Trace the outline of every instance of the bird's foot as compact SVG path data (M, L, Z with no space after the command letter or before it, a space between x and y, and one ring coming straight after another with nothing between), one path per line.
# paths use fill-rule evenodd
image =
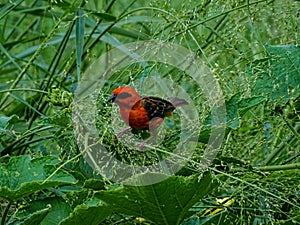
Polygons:
M148 141L144 141L140 143L139 142L138 148L139 146L139 151L141 152L145 152L146 150L145 151L144 146L147 142Z
M143 152L148 151L144 149L144 145L148 143L150 141L156 137L156 135L151 135L150 137L145 140L141 142L140 142L138 146L139 146L139 151L141 152Z
M117 133L116 136L118 138L125 134L125 133L129 133L127 132L131 130L131 128L127 128Z

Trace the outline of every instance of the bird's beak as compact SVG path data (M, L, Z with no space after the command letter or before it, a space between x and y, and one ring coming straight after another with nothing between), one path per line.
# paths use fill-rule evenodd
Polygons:
M114 94L112 94L108 100L108 102L114 102L116 98L116 95Z

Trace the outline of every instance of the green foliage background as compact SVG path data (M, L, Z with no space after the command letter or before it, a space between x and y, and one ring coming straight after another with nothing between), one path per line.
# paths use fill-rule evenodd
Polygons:
M299 224L300 192L300 157L300 122L300 63L299 36L300 2L295 0L243 0L215 1L211 0L195 1L144 1L136 0L114 1L81 1L1 0L0 5L0 199L1 224L186 224ZM184 46L206 62L221 86L226 99L227 115L226 135L217 158L206 172L199 171L199 162L209 134L209 108L205 106L206 100L196 84L182 72L151 63L149 69L160 70L163 77L182 86L190 95L198 109L203 127L194 156L178 174L158 184L140 187L133 187L111 182L93 171L82 157L74 137L71 115L73 95L79 81L89 67L98 57L116 46L135 41L153 39L166 41ZM99 95L97 123L101 139L114 156L127 163L150 164L158 160L156 152L140 153L127 148L118 143L108 122L111 116L111 106L104 103L116 86L127 84L141 76L148 76L148 71L136 64L117 72L107 81L107 85ZM178 138L176 131L169 129L168 134L169 140L164 141L162 146L165 151L171 151ZM228 202L217 203L221 199Z

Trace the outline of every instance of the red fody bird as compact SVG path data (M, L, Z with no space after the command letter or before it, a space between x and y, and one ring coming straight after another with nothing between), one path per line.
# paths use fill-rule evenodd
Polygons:
M188 105L188 102L183 99L176 98L172 98L168 101L157 97L141 97L132 87L126 86L121 86L113 91L111 96L108 101L114 102L119 106L120 112L121 117L126 124L130 126L130 127L118 133L116 137L119 137L125 133L130 129L143 130L148 130L152 133L150 137L139 144L140 151L142 151L143 147L146 143L152 139L157 136L157 129L161 124L165 117L170 117L177 106Z

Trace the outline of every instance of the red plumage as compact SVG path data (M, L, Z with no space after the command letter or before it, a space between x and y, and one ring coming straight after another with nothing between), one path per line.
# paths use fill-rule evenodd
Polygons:
M172 98L168 101L157 97L142 97L132 88L128 86L123 86L114 90L109 100L115 103L119 106L120 110L120 114L124 122L132 128L139 130L150 130L152 135L144 141L140 143L140 150L142 149L144 144L155 137L157 134L157 129L162 123L164 118L171 116L176 107L189 104L184 99ZM128 129L120 132L117 136L120 136L125 133Z

